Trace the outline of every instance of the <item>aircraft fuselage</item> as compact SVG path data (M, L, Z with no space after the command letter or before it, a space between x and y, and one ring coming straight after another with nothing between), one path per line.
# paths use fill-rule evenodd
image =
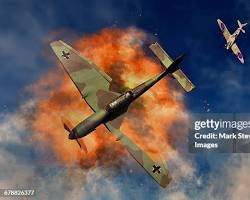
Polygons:
M111 102L104 106L104 108L94 113L81 122L74 128L69 136L69 139L74 139L83 137L87 135L96 129L100 124L105 123L114 119L127 112L128 108L131 103L145 92L162 78L163 78L166 73L166 69L165 71L153 78L139 85L131 90L126 92Z
M229 38L227 41L227 44L225 46L227 50L230 49L235 42L240 33L240 28L238 28Z
M70 134L69 135L69 139L75 139L83 137L87 135L93 131L100 125L104 123L106 123L118 117L126 112L127 112L128 108L130 104L144 93L159 81L166 75L173 72L179 66L177 66L181 61L183 57L184 56L177 58L169 67L159 74L152 78L139 85L131 90L124 93L106 105L100 110L94 113L87 118L81 122L74 128L72 130Z

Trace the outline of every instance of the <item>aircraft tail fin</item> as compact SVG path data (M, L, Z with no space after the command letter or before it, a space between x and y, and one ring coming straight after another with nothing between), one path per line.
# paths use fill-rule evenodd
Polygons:
M178 59L174 60L168 68L166 68L167 72L171 74L175 73L176 71L180 69L178 65L181 63L184 57L184 54L182 55L176 58Z
M63 124L65 130L69 132L70 133L71 133L73 128L74 128L74 126L69 120L64 117L61 117L61 120ZM78 139L80 138L76 139L77 144L78 142L79 147L85 151L86 154L87 152L87 148L83 139Z
M246 31L242 28L244 27L249 23L246 23L242 24L238 19L237 21L238 25L240 29L244 34L245 32Z
M189 92L195 88L195 87L192 83L188 78L178 66L178 64L182 61L183 57L183 56L178 57L174 62L171 57L162 49L160 45L156 42L156 43L150 45L150 47L149 47L152 51L160 60L163 65L168 71L171 66L170 72L172 75L178 82L183 88L186 92Z

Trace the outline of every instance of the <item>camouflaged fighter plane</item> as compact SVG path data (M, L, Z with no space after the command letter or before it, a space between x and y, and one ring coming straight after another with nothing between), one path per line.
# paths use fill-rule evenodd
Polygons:
M232 51L240 61L243 65L244 63L244 59L242 54L240 50L236 44L235 42L240 33L241 32L245 33L245 30L242 28L248 24L246 23L242 24L239 20L237 20L238 26L239 26L235 32L231 35L224 23L219 19L217 19L217 22L221 30L226 41L225 47L227 50L231 48L232 50Z
M112 79L104 72L99 69L95 64L84 57L71 47L62 41L55 41L50 44L53 50L63 65L66 71L86 102L94 112L94 113L74 127L67 120L63 119L64 128L69 132L69 139L75 139L82 148L87 151L86 147L80 138L87 135L96 129L100 124L104 124L109 131L114 134L121 143L126 147L128 151L134 158L154 179L158 183L164 188L171 181L166 163L162 161L155 161L135 144L135 143L120 131L121 124L130 104L160 80L168 74L175 78L188 93L190 91L195 87L191 82L179 68L178 65L182 60L183 56L178 57L174 62L161 47L158 43L150 45L150 48L160 60L164 67L164 71L154 77L134 88L122 94L117 92L111 91L110 87Z

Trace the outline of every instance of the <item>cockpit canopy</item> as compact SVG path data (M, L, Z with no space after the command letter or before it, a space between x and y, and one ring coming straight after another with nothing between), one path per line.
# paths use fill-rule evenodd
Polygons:
M130 91L128 91L126 92L120 96L115 100L108 105L108 110L117 108L119 105L124 104L128 102L129 102L129 100L133 97L133 93Z

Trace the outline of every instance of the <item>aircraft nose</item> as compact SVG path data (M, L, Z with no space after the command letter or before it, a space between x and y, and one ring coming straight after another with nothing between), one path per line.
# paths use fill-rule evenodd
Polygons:
M74 140L72 139L77 139L76 135L74 131L72 131L68 136L69 139Z

